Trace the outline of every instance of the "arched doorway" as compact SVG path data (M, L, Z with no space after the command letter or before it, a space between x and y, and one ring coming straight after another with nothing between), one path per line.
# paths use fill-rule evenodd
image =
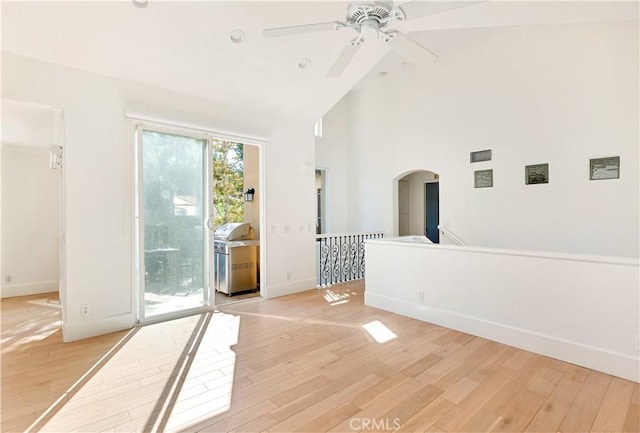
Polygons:
M396 184L397 197L396 206L397 236L404 236L418 235L427 236L433 243L439 243L439 231L437 227L439 223L439 175L433 171L425 170L415 170L397 177Z

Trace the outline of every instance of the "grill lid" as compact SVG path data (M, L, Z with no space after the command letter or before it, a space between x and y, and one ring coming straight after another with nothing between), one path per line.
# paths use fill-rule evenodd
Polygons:
M214 239L219 240L231 241L234 240L239 240L245 237L249 232L251 226L250 223L226 223L219 227L214 233Z

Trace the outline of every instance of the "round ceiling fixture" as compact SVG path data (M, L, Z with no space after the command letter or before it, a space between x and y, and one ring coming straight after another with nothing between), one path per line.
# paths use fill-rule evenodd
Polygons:
M385 71L382 71L377 74L381 77L385 77L389 74Z
M135 6L140 8L144 8L148 7L149 3L149 0L132 0L132 2Z
M303 69L304 69L308 68L311 64L312 63L310 59L305 57L298 60L298 68Z
M245 33L242 31L237 29L231 31L229 36L229 40L234 44L238 44L242 43L245 39Z

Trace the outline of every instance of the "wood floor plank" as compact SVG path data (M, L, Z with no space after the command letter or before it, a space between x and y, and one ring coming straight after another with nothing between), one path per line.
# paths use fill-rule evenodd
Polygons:
M299 431L304 432L322 432L332 428L341 423L352 418L353 415L360 411L359 407L349 402L348 402L328 411L299 428Z
M600 409L591 429L592 432L622 432L625 423L633 392L633 383L624 379L613 377L610 383L601 405Z
M421 432L425 431L432 426L443 416L455 407L455 404L441 397L439 397L427 405L407 420L403 421L397 432Z
M524 432L533 432L558 431L559 426L582 386L581 383L571 380L564 379L559 381L556 387L547 393L548 397L538 412L526 428Z
M556 369L546 367L536 379L531 384L528 388L529 390L537 393L543 395L549 395L556 387L561 378L563 377L564 373Z
M443 394L443 391L439 388L429 384L409 395L395 406L383 414L381 418L385 420L392 420L399 425L405 423L421 410Z
M384 393L377 398L368 402L359 412L354 415L354 418L363 419L388 419L382 415L397 407L399 403L404 401L411 395L417 392L422 391L425 387L430 386L425 392L430 396L442 393L442 391L429 385L431 377L425 373L414 378L404 377L407 379L401 382L403 386L395 386ZM333 432L352 430L348 420L329 430ZM399 419L400 424L406 420Z
M509 405L533 383L549 362L549 358L537 355L532 355L520 368L516 376L490 399L486 403L483 407L497 414L502 414Z
M509 405L500 413L501 418L494 428L493 432L504 432L523 431L538 411L545 401L545 396L532 391L526 390L521 394Z
M270 399L278 408L292 401L302 397L311 392L331 382L326 376L319 375L298 385L276 395Z
M640 432L640 386L637 382L633 386L634 390L632 396L627 416L623 430L624 433Z
M560 426L559 431L565 433L581 433L590 431L612 377L603 373L591 371L585 381L576 398L567 412Z
M464 377L447 389L442 397L456 404L458 404L468 396L473 390L477 388L479 384L467 378Z
M330 411L336 410L338 406L331 399L325 398L314 403L309 406L300 407L298 411L289 413L284 419L280 412L277 416L274 412L270 412L279 422L267 430L270 432L277 433L295 431L301 431L300 428L316 418L318 414L324 414ZM313 403L312 399L309 403Z
M485 403L489 400L508 384L517 373L505 367L500 367L476 388L464 399L453 407L446 415L439 419L436 425L442 429L450 431L455 431L459 429L477 412L482 408Z
M330 397L341 390L363 379L380 368L379 363L374 361L369 363L355 371L347 371L339 378L326 385L313 390L305 395L284 405L272 412L272 415L279 420L283 421L309 406L317 403Z
M500 348L500 344L493 342L489 342L471 354L457 366L448 372L438 377L438 379L432 384L442 389L446 389L453 385L472 371L474 370ZM478 383L482 381L468 377L468 379ZM473 339L465 339L466 342L470 342Z
M492 432L501 420L500 416L492 412L485 409L482 409L477 412L460 428L460 432L478 433L483 432Z

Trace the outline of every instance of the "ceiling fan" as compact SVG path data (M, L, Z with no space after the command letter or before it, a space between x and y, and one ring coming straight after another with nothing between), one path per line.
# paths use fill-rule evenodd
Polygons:
M395 7L392 1L362 1L351 3L347 6L347 14L344 21L335 21L274 28L263 30L263 37L275 37L319 31L336 30L347 28L354 30L359 35L349 41L327 73L328 78L339 77L347 67L366 38L376 38L389 44L391 48L418 65L428 65L439 56L403 33L387 27L394 21L403 22L408 20L475 4L482 1L422 1L414 0Z

